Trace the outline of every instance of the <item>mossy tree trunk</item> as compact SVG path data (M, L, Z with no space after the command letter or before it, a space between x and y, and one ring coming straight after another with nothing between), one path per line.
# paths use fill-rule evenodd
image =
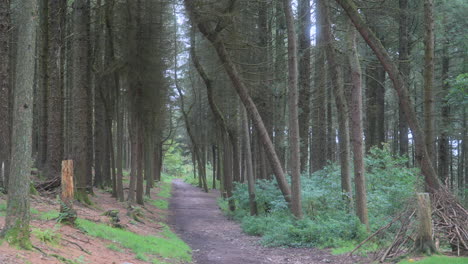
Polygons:
M15 87L13 113L13 125L10 179L9 184L9 192L7 204L7 215L5 220L5 224L2 234L7 236L10 244L16 244L23 248L30 248L31 246L29 237L30 233L29 227L30 219L30 200L29 202L31 160L32 146L33 92L35 65L35 53L37 22L37 0L25 0L21 2L21 7L14 10L13 16L18 31L17 52Z

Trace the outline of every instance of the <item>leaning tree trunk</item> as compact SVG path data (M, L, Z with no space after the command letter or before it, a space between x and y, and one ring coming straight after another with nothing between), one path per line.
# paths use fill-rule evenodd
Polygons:
M242 114L241 121L242 119L243 148L245 155L246 175L248 188L249 198L250 215L257 215L258 212L257 207L256 197L255 190L255 181L253 171L252 157L249 128L249 124L247 114L245 108L241 106L241 112Z
M362 96L361 71L356 45L356 31L350 24L347 34L348 34L349 56L350 72L352 83L350 103L351 141L353 152L355 185L356 201L356 213L362 223L369 229L368 212L367 208L366 185L365 176L363 136L362 113Z
M288 95L289 121L289 128L290 150L291 154L290 158L291 176L291 210L296 218L302 218L303 214L302 212L300 175L301 171L300 162L300 142L299 133L298 110L298 99L297 82L298 78L297 67L297 55L296 33L294 27L294 19L290 0L283 0L283 6L285 14L288 37L288 85L289 91Z
M369 28L369 27L364 21L352 0L336 0L346 12L356 28L364 39L374 52L385 69L393 83L394 89L396 90L405 113L408 124L412 131L415 144L416 158L418 164L425 178L426 188L428 191L433 192L441 188L440 182L439 182L431 160L427 153L427 149L424 141L425 137L419 123L414 109L414 105L412 101L405 81L397 66L376 36Z
M10 155L11 135L10 131L11 127L10 112L10 94L11 89L10 80L10 38L11 34L10 29L11 28L10 21L10 6L9 1L0 1L0 77L0 187L6 190L8 186L8 182Z
M30 222L30 203L29 199L30 185L30 178L32 146L32 128L33 92L35 65L36 30L37 20L37 2L34 0L23 0L21 9L15 9L14 16L16 22L16 26L18 31L15 82L13 113L12 154L10 175L13 175L9 182L9 192L7 204L7 213L4 227L2 234L7 236L10 244L16 244L23 248L31 248L29 224Z
M258 131L260 139L262 142L276 178L285 200L290 204L291 198L291 192L279 160L272 142L269 136L266 128L255 104L250 96L247 88L241 79L239 74L227 51L223 41L220 37L218 32L222 30L222 27L215 30L210 29L206 24L201 21L196 12L193 2L186 0L184 2L187 10L193 22L197 24L200 31L213 45L235 89L244 105L251 117L254 125Z

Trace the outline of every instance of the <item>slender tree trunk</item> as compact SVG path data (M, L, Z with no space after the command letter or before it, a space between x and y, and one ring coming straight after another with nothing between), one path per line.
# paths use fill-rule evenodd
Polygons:
M439 143L439 155L438 174L441 182L446 184L447 180L449 177L449 163L450 159L449 148L449 138L448 133L450 130L450 107L446 99L447 94L450 88L449 86L448 79L449 68L450 58L448 52L449 44L447 33L444 33L443 41L442 54L442 92L440 96L442 105L441 108L441 131ZM446 14L444 14L443 21L444 32L447 32L448 29L446 23Z
M48 112L47 117L47 155L45 163L45 173L49 179L57 178L61 177L61 163L63 159L64 142L63 129L63 91L64 87L63 76L63 66L64 56L63 43L66 2L65 0L52 0L48 2L49 7L48 10L48 40L49 44L47 68L48 76L47 94L48 96L47 102L48 104L47 108Z
M361 70L356 45L356 31L350 23L347 34L349 51L349 55L350 73L352 82L350 108L351 132L351 141L354 157L354 172L355 182L356 204L356 212L362 224L366 225L367 229L369 229L369 224L367 207L366 186L364 161L362 111L362 97L361 74Z
M410 65L409 56L409 43L408 20L408 0L399 0L400 15L399 16L399 46L398 50L399 58L399 69L402 76L408 87L409 85ZM399 155L408 155L408 148L409 144L408 139L408 125L406 119L405 109L402 105L402 102L400 98L399 103L399 124L398 128L399 132Z
M317 23L316 28L316 55L314 79L315 80L314 87L313 104L312 129L311 160L311 174L322 169L326 166L328 154L327 156L326 114L326 90L325 67L324 69L325 61L325 52L323 48L324 43L323 36L323 15L319 9L316 10L316 19Z
M72 63L72 79L73 115L72 144L74 164L74 172L76 188L75 197L80 201L88 203L87 191L87 179L91 164L88 153L90 146L88 145L89 141L88 134L90 125L89 114L89 104L90 100L89 91L89 76L88 72L89 64L88 28L89 20L89 2L86 0L76 0L73 4L73 35L74 39L72 43L72 52L73 56Z
M342 69L337 60L337 56L334 44L335 41L331 31L331 24L329 10L327 4L322 1L317 1L318 6L317 6L324 18L323 29L324 39L326 50L327 60L329 65L330 79L332 84L332 88L335 98L335 102L338 115L338 126L339 148L339 153L341 177L341 187L346 199L352 207L352 195L350 169L350 148L349 125L349 116L347 100L345 95Z
M230 211L235 211L235 201L232 199L228 198L232 197L233 183L233 156L231 143L228 137L227 136L223 136L223 148L224 152L223 159L224 189L226 193L224 197L228 199L229 208Z
M124 130L123 126L124 120L123 121L124 109L124 96L120 92L120 86L118 93L117 122L117 155L116 159L117 175L116 181L117 195L119 201L122 202L124 201L123 180L123 138Z
M401 104L404 109L407 121L412 130L414 142L415 144L416 160L425 178L426 188L431 192L438 190L441 186L431 161L427 153L427 149L424 140L425 136L419 124L414 108L414 106L409 94L406 83L397 66L392 60L387 52L373 32L371 31L362 18L352 0L336 0L342 7L350 18L354 25L366 42L374 52L384 67L393 83L393 85L398 94Z
M433 0L424 0L424 19L425 31L424 42L425 46L424 67L424 122L425 126L424 128L426 149L427 149L428 158L434 161L435 138L434 135L434 98L433 94L434 72L434 48L435 50L434 29L433 4Z
M298 109L298 95L297 82L298 78L297 67L297 55L296 33L294 27L294 19L290 0L283 0L283 5L285 14L288 36L288 84L289 92L288 96L289 118L289 129L290 149L291 155L290 159L291 173L291 210L296 218L302 218L303 214L302 212L301 193L300 174L301 170L300 163L300 143L299 132Z
M10 6L9 1L0 1L0 187L6 192L8 185L10 156L11 140L11 135L10 131L11 127L10 112L10 106L11 102L10 97L11 93L10 76L11 73L10 68L10 47L11 35L10 31L11 27L10 22Z
M15 79L15 86L13 112L12 156L10 173L11 177L9 183L9 193L7 203L7 213L5 221L5 225L2 231L2 235L6 236L10 244L30 249L31 245L29 237L30 233L29 227L30 221L30 202L29 198L30 184L30 177L32 145L33 91L35 67L35 54L37 22L37 1L33 0L22 1L22 9L14 9L13 17L18 31Z
M310 83L311 61L310 57L311 55L311 40L310 36L311 20L310 0L302 0L298 2L299 22L299 39L298 43L299 59L299 106L300 110L299 115L299 134L301 142L300 143L300 156L301 172L305 172L308 161L309 134L310 112L310 102L311 88Z
M144 204L144 200L143 196L144 192L144 177L143 173L144 157L144 148L143 143L144 145L143 127L140 121L138 119L137 130L137 134L136 132L137 137L136 142L137 140L137 150L136 165L137 169L136 174L136 188L135 192L136 198L136 203L142 205Z
M243 142L243 151L245 154L245 159L246 175L248 187L249 199L250 215L257 215L258 212L257 207L256 197L255 190L255 181L253 171L252 157L251 148L249 128L249 124L247 114L245 108L241 107L242 118Z

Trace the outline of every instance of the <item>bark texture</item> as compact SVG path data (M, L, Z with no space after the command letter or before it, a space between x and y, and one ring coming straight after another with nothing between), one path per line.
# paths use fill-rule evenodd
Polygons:
M32 149L33 90L35 67L35 54L37 15L37 2L34 0L26 0L22 2L22 8L16 10L13 14L14 19L18 31L15 79L15 87L13 111L13 119L11 163L9 187L9 192L7 204L7 213L4 227L2 234L7 236L10 244L17 245L23 248L31 248L29 236L30 232L29 228L30 218L30 202L29 198L30 186L30 171L32 163L31 159Z
M0 188L7 189L8 185L10 156L11 134L10 109L11 103L10 96L11 92L10 77L10 19L10 6L9 1L0 1Z
M290 153L291 189L291 210L296 218L302 218L303 214L302 212L301 193L300 174L301 170L300 161L300 141L299 132L298 109L298 95L297 82L298 78L297 67L297 50L296 33L294 27L294 19L290 0L283 0L283 6L285 14L287 28L288 42L288 89L289 129Z
M88 31L89 19L89 2L86 0L76 0L73 4L73 35L74 39L72 43L72 51L73 55L72 62L72 84L73 112L72 146L74 165L74 173L76 189L75 195L78 201L89 203L86 190L88 173L90 171L91 161L87 151L93 146L89 146L90 112L89 101L90 103L89 86L90 82L88 73L89 61Z
M369 229L369 225L367 205L366 182L365 176L364 157L362 110L362 92L361 71L356 44L356 31L350 24L349 26L347 38L349 51L348 57L349 55L350 72L352 84L350 103L350 117L351 143L353 151L354 163L354 175L356 199L356 213L362 223Z

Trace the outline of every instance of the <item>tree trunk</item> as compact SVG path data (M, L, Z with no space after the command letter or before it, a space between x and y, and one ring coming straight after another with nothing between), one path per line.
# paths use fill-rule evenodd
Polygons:
M325 55L323 33L323 15L320 9L316 9L316 19L317 23L316 28L316 55L314 79L314 92L312 102L313 100L312 129L312 139L310 153L311 151L311 174L322 169L327 165L327 149L326 102L326 86L325 71L324 67L325 63Z
M47 115L47 156L44 168L45 173L49 179L59 178L61 174L61 164L63 157L64 144L63 127L63 90L64 86L63 78L64 52L62 49L63 43L66 3L66 0L52 0L48 2L48 49L48 56L47 69L48 77L47 94L48 98Z
M356 31L350 23L347 35L348 40L350 72L352 84L350 101L351 141L354 157L354 172L355 182L356 204L356 212L362 224L366 225L366 226L369 231L369 226L367 206L366 188L363 141L362 110L362 97L361 74L361 70L356 45Z
M344 85L342 69L337 60L337 56L334 44L335 41L331 31L331 24L329 10L327 4L322 1L317 1L318 6L317 6L324 18L323 29L324 39L328 64L329 66L330 78L335 99L338 116L339 153L341 177L341 187L346 199L351 207L352 205L352 196L350 170L350 147L348 106L344 90Z
M194 9L192 1L184 1L187 10L193 22L197 24L200 31L212 44L216 50L217 54L225 69L236 91L251 117L256 128L258 130L259 136L265 149L280 189L286 201L290 204L291 198L290 199L291 192L289 186L284 175L284 173L274 147L259 113L256 106L249 95L248 90L241 78L235 66L226 50L223 40L220 38L219 33L212 30L198 18L198 15Z
M144 200L143 196L144 192L144 177L143 173L144 157L144 144L143 127L140 121L138 119L137 121L137 131L136 136L137 134L136 142L137 140L137 147L136 168L137 166L136 175L136 188L135 192L136 198L136 203L142 205L144 204Z
M35 70L35 56L37 16L37 2L34 0L26 0L22 2L22 9L14 9L13 17L18 31L15 79L15 85L13 115L13 125L11 161L9 188L9 193L7 203L7 212L4 229L2 231L2 235L7 236L7 240L12 245L17 245L23 248L31 249L31 245L29 237L30 233L29 227L30 221L30 202L29 198L30 186L30 180L32 145L33 90Z
M409 85L410 66L409 55L409 44L408 15L408 0L399 0L400 15L399 16L399 45L398 49L399 59L399 69L403 79L408 87ZM406 116L405 111L403 106L402 108L402 101L400 98L398 111L399 119L398 123L399 139L398 137L399 145L399 155L408 155L408 148L409 144L408 139L408 125L406 120Z
M74 192L73 169L74 168L73 164L73 160L63 160L61 167L61 180L60 213L61 213L60 222L64 222L73 225L75 221L77 216L76 212L73 208Z
M73 56L72 63L72 78L73 116L72 143L74 166L75 164L74 172L76 188L75 196L78 201L89 203L87 192L87 179L91 164L89 159L88 150L93 147L88 145L89 141L88 134L90 125L89 114L89 104L90 100L89 91L89 76L88 72L89 64L88 36L89 14L89 2L86 0L76 0L73 4L73 35L74 39L72 43L72 52Z
M300 157L300 143L299 132L298 109L298 95L297 82L298 78L297 67L297 55L296 33L294 27L294 19L290 0L283 0L283 6L285 14L288 37L288 85L289 91L288 96L289 118L289 129L290 149L291 155L290 159L291 173L291 210L295 217L300 219L303 215L302 210L301 195L300 172L301 174Z
M249 199L250 215L257 215L258 212L257 207L256 197L255 190L255 181L253 171L252 157L251 148L249 128L249 124L247 114L245 108L241 107L242 118L243 150L245 155L245 159L246 175L248 187Z
M228 137L227 136L223 136L222 138L223 142L223 148L224 152L223 159L224 189L226 193L223 197L228 199L229 209L231 212L235 211L235 202L233 199L229 199L232 197L233 183L233 156L231 143Z
M424 125L425 141L428 157L430 160L434 161L435 138L434 135L434 98L433 94L434 72L434 45L435 47L434 33L433 0L424 0L424 25L425 29L424 42L425 46L424 67Z
M10 97L11 93L10 76L11 73L10 68L10 47L11 35L10 31L11 27L10 22L10 6L9 1L0 1L0 78L0 187L6 192L8 185L10 156L11 138L10 128L11 130L10 109L11 102Z
M118 98L117 117L117 153L116 162L117 172L116 185L117 197L120 202L124 202L123 179L123 139L124 129L123 125L124 121L123 119L124 111L124 96L120 92L120 86L119 88Z
M310 0L301 0L298 2L299 22L299 39L298 43L299 61L299 106L300 110L299 115L299 134L301 142L300 143L300 162L301 166L300 171L305 172L308 161L309 134L310 112L310 102L311 88L310 83L311 61L310 57L312 52L310 52L311 46L310 29L311 27Z
M439 155L438 174L441 182L446 184L449 177L449 164L450 160L449 145L449 138L448 133L450 130L450 107L446 98L450 88L448 81L449 66L450 58L448 53L449 45L450 44L448 38L447 33L444 33L443 41L442 54L442 91L440 96L441 98L441 124L441 131L439 143ZM446 14L444 14L443 21L444 32L447 32L448 30L446 23Z
M418 193L417 197L418 199L418 219L419 223L417 236L413 250L418 253L423 253L427 255L430 255L438 252L432 239L432 227L431 206L430 197L428 193Z
M351 0L336 0L343 8L361 35L374 52L384 67L393 83L394 87L398 94L401 104L404 109L407 121L412 131L415 145L416 157L417 162L425 178L426 189L431 192L438 190L441 187L430 158L428 156L426 146L424 142L424 134L417 119L413 104L408 91L406 83L397 66L392 60L387 52L375 35L365 23L354 4Z

